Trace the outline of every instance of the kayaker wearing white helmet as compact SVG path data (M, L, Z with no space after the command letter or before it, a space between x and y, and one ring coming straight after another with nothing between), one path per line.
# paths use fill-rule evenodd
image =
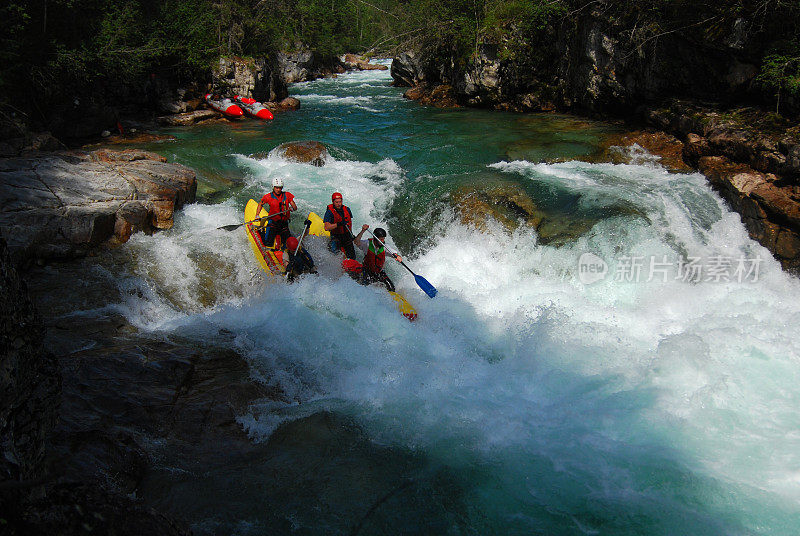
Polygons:
M264 244L268 247L275 247L275 240L276 236L281 236L279 247L284 250L286 242L290 236L289 226L290 216L290 212L297 210L293 194L283 191L284 182L282 177L275 177L272 182L273 187L271 192L269 192L263 196L257 207L256 214L260 214L262 207L267 205L270 215L277 214L267 220L266 230L262 227L261 233Z

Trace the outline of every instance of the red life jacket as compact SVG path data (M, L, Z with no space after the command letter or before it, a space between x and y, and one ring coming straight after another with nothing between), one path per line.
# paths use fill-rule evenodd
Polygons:
M269 192L262 197L261 201L262 205L268 206L269 214L274 214L286 211L285 215L284 213L269 219L269 221L290 221L290 212L288 212L290 202L293 200L294 196L290 193L284 192L277 198L274 197L274 192Z
M362 264L369 271L373 273L379 273L383 268L385 261L385 247L373 239L369 239L369 245Z
M342 210L344 217L335 209L333 204L329 204L327 208L333 214L333 223L337 225L343 221L348 229L352 229L352 215L349 208L343 205ZM346 230L338 227L331 232L331 234L342 234L349 237L350 233Z

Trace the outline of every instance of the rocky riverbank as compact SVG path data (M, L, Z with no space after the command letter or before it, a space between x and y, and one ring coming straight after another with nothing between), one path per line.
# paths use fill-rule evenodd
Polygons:
M131 149L118 151L101 149L89 152L77 151L40 154L36 157L0 159L0 224L7 238L11 254L16 262L59 260L83 256L104 242L124 243L135 231L151 232L172 227L174 210L194 201L197 185L194 171L179 164L170 164L160 155Z
M337 75L350 70L387 69L382 65L370 64L367 59L350 54L343 57L322 55L306 48L256 58L222 57L210 68L208 80L179 81L170 75L153 73L137 87L119 88L113 90L121 95L112 102L82 102L77 96L69 106L62 105L57 115L41 126L42 132L32 132L22 119L0 118L0 157L18 157L41 151L55 151L97 142L104 137L127 138L134 134L165 126L189 126L200 123L225 120L219 113L208 108L204 101L204 95L211 92L232 96L250 97L261 102L274 114L297 110L300 106L299 100L288 95L288 84Z
M563 111L628 121L634 129L654 128L677 139L678 146L663 150L672 151L670 169L697 169L707 176L711 184L741 216L752 238L768 248L787 270L800 273L800 133L799 125L760 108L737 105L752 88L758 68L748 60L757 44L742 39L719 42L691 40L679 32L662 36L646 53L621 35L625 31L599 10L569 18L546 30L548 38L534 46L521 43L511 35L499 40L489 39L477 44L473 58L466 63L453 59L442 61L442 50L420 47L400 53L392 61L391 72L395 85L409 87L404 96L435 107L474 106L521 112ZM785 108L791 111L796 103L789 101ZM675 94L689 97L682 100L674 99Z

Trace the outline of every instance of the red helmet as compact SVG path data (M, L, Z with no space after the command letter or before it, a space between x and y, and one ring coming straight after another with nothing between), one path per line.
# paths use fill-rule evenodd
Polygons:
M338 199L342 199L343 198L342 194L338 192L334 192L331 197L332 201L336 200L338 197Z
M298 240L294 237L290 237L286 240L286 244L287 248L293 251L297 249L298 245Z

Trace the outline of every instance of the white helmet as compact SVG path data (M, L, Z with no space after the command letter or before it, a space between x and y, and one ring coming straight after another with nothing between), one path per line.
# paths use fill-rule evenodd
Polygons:
M282 177L274 177L272 183L273 187L282 187L284 186Z

